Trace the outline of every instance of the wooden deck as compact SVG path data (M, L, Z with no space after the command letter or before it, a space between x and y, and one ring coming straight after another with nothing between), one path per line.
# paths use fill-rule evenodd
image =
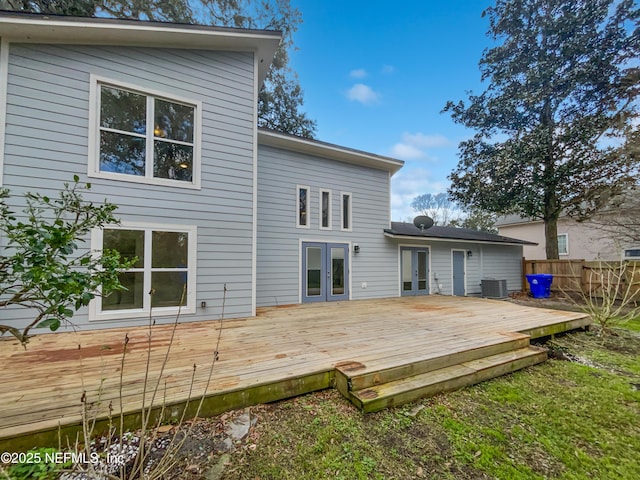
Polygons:
M524 307L501 300L435 296L303 305L260 309L256 318L223 320L219 352L203 411L207 415L253 404L276 400L332 386L336 367L355 363L362 374L382 368L435 359L445 359L453 353L479 349L517 337L517 331L535 338L583 326L590 322L583 314ZM106 417L109 402L118 410L121 369L123 409L134 416L140 408L149 341L147 327L39 335L31 340L26 351L14 341L0 340L0 360L3 372L0 387L0 450L25 448L35 441L44 442L61 426L68 432L80 421L82 393L92 404L93 412ZM204 391L221 323L211 322L178 324L156 402L175 406L167 409L168 416L176 416L182 407L192 384L193 365L197 366L192 394L199 396ZM151 363L148 385L153 386L160 375L160 369L169 344L173 326L154 326L151 341ZM125 333L129 340L122 370L121 366Z

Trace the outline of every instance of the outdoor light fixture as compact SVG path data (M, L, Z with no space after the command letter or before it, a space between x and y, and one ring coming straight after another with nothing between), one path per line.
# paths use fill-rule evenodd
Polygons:
M472 257L472 252L473 251L469 250L465 253L467 253L467 257L470 257L468 258Z
M354 244L353 247L354 254L355 253L359 253L360 251L360 246L358 244Z

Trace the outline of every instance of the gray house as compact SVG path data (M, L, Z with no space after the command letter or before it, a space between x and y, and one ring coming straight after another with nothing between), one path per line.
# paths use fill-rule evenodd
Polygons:
M139 262L121 276L128 290L99 299L74 316L74 323L88 329L136 325L146 322L151 309L159 322L170 321L178 310L183 284L187 286L181 309L183 321L206 320L220 316L224 284L227 288L225 310L227 317L254 316L258 306L436 293L463 295L480 294L480 279L490 277L507 279L510 290L520 289L522 241L457 229L430 229L423 232L410 225L390 223L390 178L404 164L399 160L257 128L257 95L281 36L275 32L128 21L2 13L0 17L0 185L11 189L14 210L21 207L21 194L33 190L53 195L76 174L93 185L84 198L97 202L107 200L118 205L119 225L92 232L86 247L98 251L108 247L138 257ZM30 316L20 308L0 311L2 322L21 326ZM153 301L146 293L154 287Z

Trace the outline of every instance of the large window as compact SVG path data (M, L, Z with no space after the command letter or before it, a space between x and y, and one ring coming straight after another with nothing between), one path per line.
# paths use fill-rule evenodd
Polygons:
M156 93L145 92L121 85L95 79L91 86L96 118L93 122L95 147L93 163L93 169L90 174L147 183L156 183L192 187L199 185L199 136L198 132L200 108L197 102L182 100Z
M127 290L114 292L97 300L96 315L115 315L119 317L133 316L153 309L159 313L176 311L180 305L183 313L192 313L195 309L195 252L196 232L195 227L178 227L174 228L160 227L129 227L125 226L94 231L94 247L98 250L115 250L128 259L136 258L131 268L120 275L120 281Z
M564 234L557 234L558 250L558 254L561 255L568 255L568 234L564 233Z

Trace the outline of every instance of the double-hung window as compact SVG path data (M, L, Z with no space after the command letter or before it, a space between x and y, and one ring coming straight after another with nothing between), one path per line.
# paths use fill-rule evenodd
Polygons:
M120 281L126 290L112 292L108 295L96 299L93 311L95 318L126 318L153 311L159 314L175 312L180 307L182 313L195 313L195 277L196 227L174 226L131 226L123 225L94 230L92 236L93 248L100 251L111 250L119 252L124 258L135 259L134 265L120 274Z
M146 91L115 82L100 79L93 77L91 94L94 118L91 122L93 147L89 175L145 183L161 184L191 188L199 188L200 159L200 123L201 107L199 102L174 97L157 92Z

